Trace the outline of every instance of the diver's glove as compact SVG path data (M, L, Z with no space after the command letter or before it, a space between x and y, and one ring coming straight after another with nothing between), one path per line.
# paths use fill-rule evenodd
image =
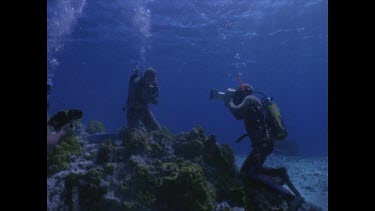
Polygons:
M229 108L230 106L230 102L233 101L233 97L231 96L226 95L224 99L224 103L225 107Z
M137 78L139 74L139 70L136 68L134 68L131 76L130 77L130 81L133 81Z
M71 109L67 111L61 111L54 115L47 123L47 124L52 126L53 127L55 131L60 131L63 127L64 126L72 121L77 120L82 118L82 111L77 109Z

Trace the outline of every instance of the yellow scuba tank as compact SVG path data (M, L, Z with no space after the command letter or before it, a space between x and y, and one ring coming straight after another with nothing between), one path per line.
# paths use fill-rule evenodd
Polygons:
M287 136L288 134L283 121L278 107L271 97L267 97L262 93L258 92L254 92L254 93L258 93L263 95L264 96L262 100L263 105L266 116L266 121L270 131L272 137L277 140L284 140Z
M268 113L268 124L270 124L269 126L271 129L271 133L274 138L278 140L282 140L286 138L287 136L287 132L282 119L278 106L273 102L269 99L269 103L265 106L265 108Z

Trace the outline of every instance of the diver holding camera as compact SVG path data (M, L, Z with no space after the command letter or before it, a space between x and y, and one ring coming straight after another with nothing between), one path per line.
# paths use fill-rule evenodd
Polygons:
M263 166L266 159L273 151L275 140L282 140L286 138L287 134L279 111L277 105L273 102L271 98L264 96L261 100L253 94L258 92L253 92L253 87L249 84L245 84L238 78L240 82L240 87L236 89L230 88L223 92L212 89L210 95L210 100L222 100L237 120L244 120L245 126L247 133L241 136L236 142L239 142L249 135L252 145L252 151L247 157L240 170L240 174L244 179L248 179L257 182L259 182L271 188L280 194L288 203L289 210L297 210L304 200L291 182L285 168L267 168ZM268 176L279 176L285 182L295 195L294 195Z
M137 68L137 67L133 69L133 73L130 77L128 94L126 110L127 119L127 125L129 129L134 128L139 128L143 127L148 131L157 130L161 128L161 127L150 110L149 104L158 104L159 100L159 87L157 81L156 74L156 70L152 68L148 68L142 75ZM123 111L125 110L124 106Z

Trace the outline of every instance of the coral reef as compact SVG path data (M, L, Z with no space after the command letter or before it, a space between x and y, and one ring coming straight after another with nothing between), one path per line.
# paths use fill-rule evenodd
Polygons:
M276 195L274 196L258 184L243 183L239 176L232 150L227 144L218 144L214 135L206 135L204 129L198 126L187 132L176 134L171 133L167 128L151 132L135 129L123 129L120 133L121 141L117 140L106 139L100 144L87 142L84 136L79 136L82 148L74 136L69 136L69 140L64 142L50 155L49 159L51 170L47 178L48 184L47 204L49 209L90 210L186 210L270 210L267 208L285 208L285 202Z
M114 147L112 143L111 139L106 139L102 145L101 143L99 150L98 148L97 159L97 163L100 164L106 163L110 161L112 156L111 155L114 149Z
M72 157L81 153L81 147L75 135L71 133L68 133L62 137L60 143L52 150L48 156L47 165L47 171L48 175L50 175L57 172L68 169L68 165L71 160L72 162Z

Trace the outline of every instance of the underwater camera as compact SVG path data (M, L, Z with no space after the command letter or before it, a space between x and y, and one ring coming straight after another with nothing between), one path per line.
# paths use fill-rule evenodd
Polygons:
M232 88L228 88L227 90L223 92L224 91L219 91L215 89L211 89L210 96L210 100L220 100L224 101L229 98L234 97L236 93L236 89Z

